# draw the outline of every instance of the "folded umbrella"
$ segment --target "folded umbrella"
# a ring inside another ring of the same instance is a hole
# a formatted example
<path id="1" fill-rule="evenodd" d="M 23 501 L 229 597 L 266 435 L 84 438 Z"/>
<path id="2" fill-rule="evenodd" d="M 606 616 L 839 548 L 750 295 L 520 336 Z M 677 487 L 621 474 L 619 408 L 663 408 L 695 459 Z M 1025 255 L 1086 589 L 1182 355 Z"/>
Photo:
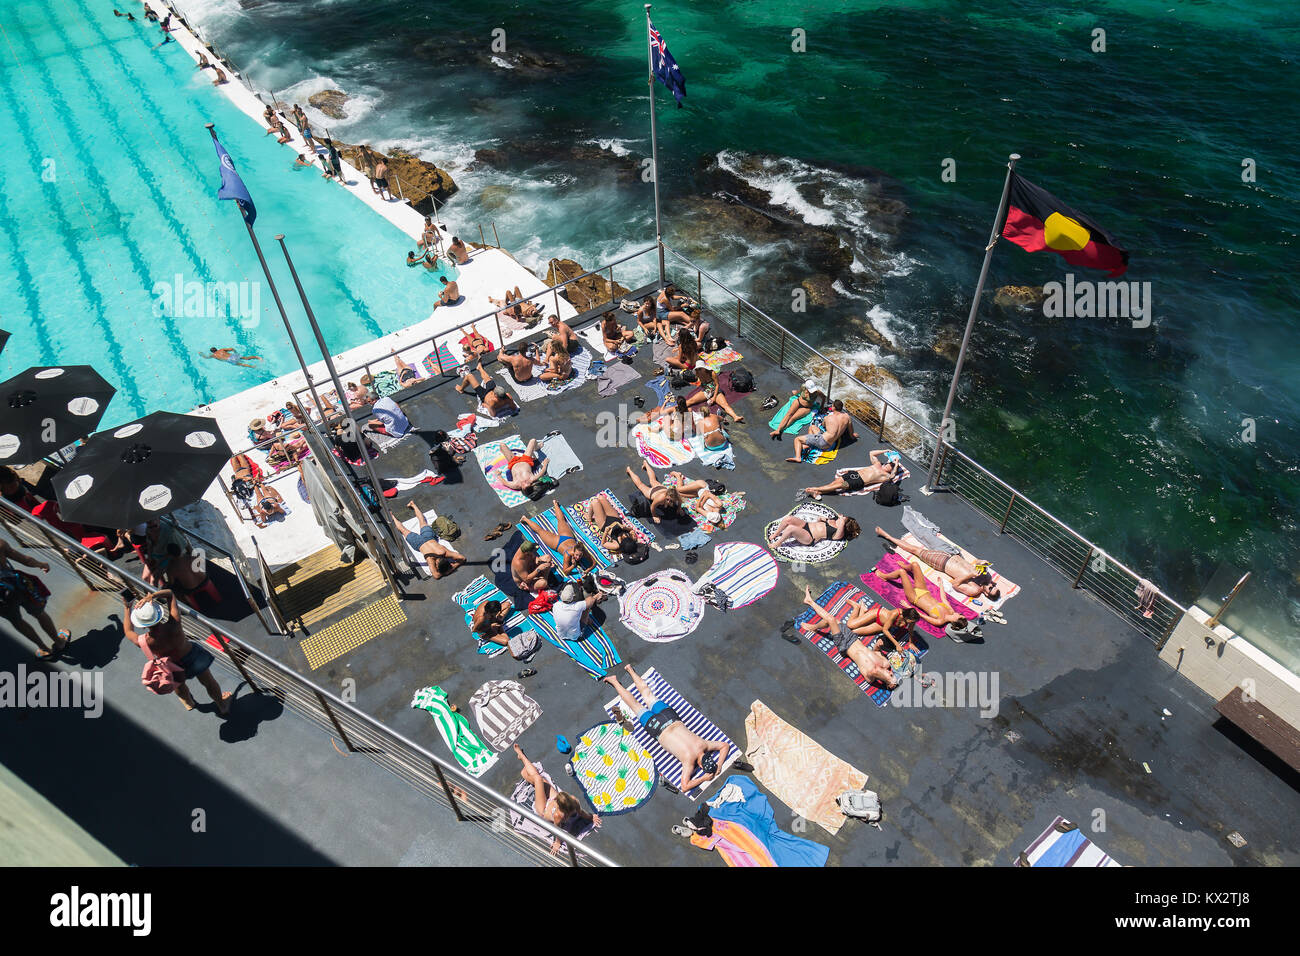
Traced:
<path id="1" fill-rule="evenodd" d="M 91 434 L 97 426 L 116 390 L 89 366 L 64 366 L 60 367 L 34 367 L 0 384 L 0 463 L 31 464 Z"/>
<path id="2" fill-rule="evenodd" d="M 202 497 L 232 453 L 213 418 L 157 411 L 125 426 L 92 435 L 78 451 L 74 459 L 52 479 L 64 520 L 124 529 L 188 505 Z"/>

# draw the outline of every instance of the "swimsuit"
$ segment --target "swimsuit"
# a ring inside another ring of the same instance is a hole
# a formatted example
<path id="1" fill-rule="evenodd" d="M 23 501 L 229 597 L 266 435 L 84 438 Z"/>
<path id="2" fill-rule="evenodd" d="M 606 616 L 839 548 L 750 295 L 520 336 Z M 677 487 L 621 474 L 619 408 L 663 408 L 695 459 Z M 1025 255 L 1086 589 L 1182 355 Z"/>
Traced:
<path id="1" fill-rule="evenodd" d="M 953 555 L 943 551 L 927 549 L 921 551 L 918 556 L 925 562 L 941 573 L 945 573 L 946 565 Z"/>
<path id="2" fill-rule="evenodd" d="M 408 533 L 404 536 L 406 541 L 416 552 L 420 552 L 423 544 L 437 540 L 437 536 L 434 530 L 431 526 L 426 525 L 415 532 Z"/>
<path id="3" fill-rule="evenodd" d="M 669 706 L 661 701 L 656 701 L 648 710 L 644 710 L 638 715 L 638 719 L 642 726 L 652 738 L 657 739 L 664 730 L 673 723 L 681 721 L 681 717 Z"/>
<path id="4" fill-rule="evenodd" d="M 531 470 L 536 464 L 536 460 L 528 455 L 518 454 L 507 461 L 507 471 L 512 473 L 515 465 L 521 463 L 526 463 Z"/>

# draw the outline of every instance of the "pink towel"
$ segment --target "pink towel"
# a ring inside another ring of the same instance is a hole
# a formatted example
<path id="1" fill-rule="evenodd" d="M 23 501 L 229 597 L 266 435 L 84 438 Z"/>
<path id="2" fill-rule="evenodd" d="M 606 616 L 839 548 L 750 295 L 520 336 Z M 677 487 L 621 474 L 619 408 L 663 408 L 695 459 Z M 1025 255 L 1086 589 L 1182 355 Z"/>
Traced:
<path id="1" fill-rule="evenodd" d="M 910 606 L 900 585 L 891 580 L 887 581 L 874 572 L 860 575 L 864 585 L 897 607 L 905 607 Z M 879 570 L 888 572 L 900 568 L 908 568 L 909 562 L 896 553 L 890 552 L 882 557 L 876 566 Z M 955 611 L 968 619 L 977 618 L 977 613 L 962 603 L 949 596 L 949 601 Z M 923 620 L 918 623 L 918 629 L 937 638 L 945 637 L 944 630 Z M 937 600 L 941 600 L 939 588 L 927 579 L 926 584 L 932 596 Z"/>

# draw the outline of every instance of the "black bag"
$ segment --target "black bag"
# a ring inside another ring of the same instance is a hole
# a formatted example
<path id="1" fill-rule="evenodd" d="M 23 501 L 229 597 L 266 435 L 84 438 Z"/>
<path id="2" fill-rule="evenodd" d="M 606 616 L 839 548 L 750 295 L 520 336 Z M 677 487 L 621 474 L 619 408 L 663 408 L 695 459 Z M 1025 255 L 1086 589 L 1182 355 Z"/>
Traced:
<path id="1" fill-rule="evenodd" d="M 718 336 L 710 335 L 700 343 L 700 351 L 703 353 L 710 353 L 718 351 L 726 347 L 727 342 Z"/>
<path id="2" fill-rule="evenodd" d="M 715 495 L 722 495 L 726 493 L 726 486 L 721 482 L 711 478 L 706 480 L 706 484 L 710 492 Z"/>
<path id="3" fill-rule="evenodd" d="M 900 483 L 896 481 L 887 481 L 879 486 L 872 495 L 877 504 L 888 506 L 894 506 L 910 501 L 910 496 L 900 494 Z"/>
<path id="4" fill-rule="evenodd" d="M 683 388 L 689 385 L 693 385 L 698 383 L 698 378 L 696 374 L 693 370 L 678 370 L 674 369 L 671 373 L 670 380 L 671 387 L 675 389 Z"/>
<path id="5" fill-rule="evenodd" d="M 730 372 L 730 381 L 732 390 L 736 392 L 752 392 L 755 388 L 754 376 L 750 371 L 743 366 Z"/>
<path id="6" fill-rule="evenodd" d="M 634 517 L 641 519 L 651 517 L 651 508 L 650 503 L 646 497 L 639 492 L 634 491 L 629 496 L 629 509 Z"/>

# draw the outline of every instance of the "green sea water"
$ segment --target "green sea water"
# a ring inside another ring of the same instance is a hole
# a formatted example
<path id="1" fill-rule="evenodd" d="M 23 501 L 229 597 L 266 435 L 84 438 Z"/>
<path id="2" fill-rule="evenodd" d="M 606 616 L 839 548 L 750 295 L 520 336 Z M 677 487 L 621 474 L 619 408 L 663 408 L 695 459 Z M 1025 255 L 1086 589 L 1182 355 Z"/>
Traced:
<path id="1" fill-rule="evenodd" d="M 666 233 L 810 339 L 887 367 L 902 381 L 914 411 L 937 423 L 952 365 L 930 349 L 940 329 L 964 323 L 1010 151 L 1019 152 L 1021 173 L 1100 222 L 1132 253 L 1128 279 L 1151 283 L 1155 321 L 1145 330 L 1116 319 L 1051 319 L 984 306 L 957 404 L 958 444 L 972 456 L 1181 600 L 1190 601 L 1221 562 L 1254 571 L 1252 616 L 1286 655 L 1300 650 L 1300 544 L 1295 517 L 1300 495 L 1300 321 L 1294 289 L 1300 186 L 1294 159 L 1300 8 L 1285 2 L 918 2 L 696 2 L 656 3 L 653 17 L 688 81 L 687 107 L 678 110 L 660 88 L 659 127 Z M 259 84 L 297 99 L 329 86 L 351 95 L 338 137 L 405 146 L 450 169 L 463 188 L 445 215 L 464 232 L 495 222 L 503 244 L 531 266 L 565 255 L 591 266 L 654 239 L 650 187 L 617 171 L 649 153 L 644 16 L 641 3 L 441 3 L 388 0 L 320 0 L 310 3 L 204 0 L 182 5 Z M 770 193 L 773 211 L 835 229 L 853 249 L 874 248 L 878 257 L 845 281 L 835 304 L 799 314 L 762 279 L 799 250 L 682 233 L 702 165 L 720 155 L 768 157 L 750 183 Z M 1063 279 L 1066 263 L 1002 243 L 995 252 L 988 288 Z M 897 233 L 881 232 L 857 192 L 874 169 L 909 212 Z M 472 164 L 474 150 L 529 143 L 534 162 L 507 172 Z M 571 160 L 574 144 L 595 144 L 610 154 L 610 165 Z M 896 346 L 882 351 L 859 333 L 867 321 Z M 494 60 L 490 45 L 499 27 L 509 53 Z M 531 70 L 510 58 L 521 50 L 544 64 Z M 956 181 L 942 178 L 945 160 L 955 163 Z M 1242 179 L 1244 160 L 1253 160 L 1254 182 Z"/>

